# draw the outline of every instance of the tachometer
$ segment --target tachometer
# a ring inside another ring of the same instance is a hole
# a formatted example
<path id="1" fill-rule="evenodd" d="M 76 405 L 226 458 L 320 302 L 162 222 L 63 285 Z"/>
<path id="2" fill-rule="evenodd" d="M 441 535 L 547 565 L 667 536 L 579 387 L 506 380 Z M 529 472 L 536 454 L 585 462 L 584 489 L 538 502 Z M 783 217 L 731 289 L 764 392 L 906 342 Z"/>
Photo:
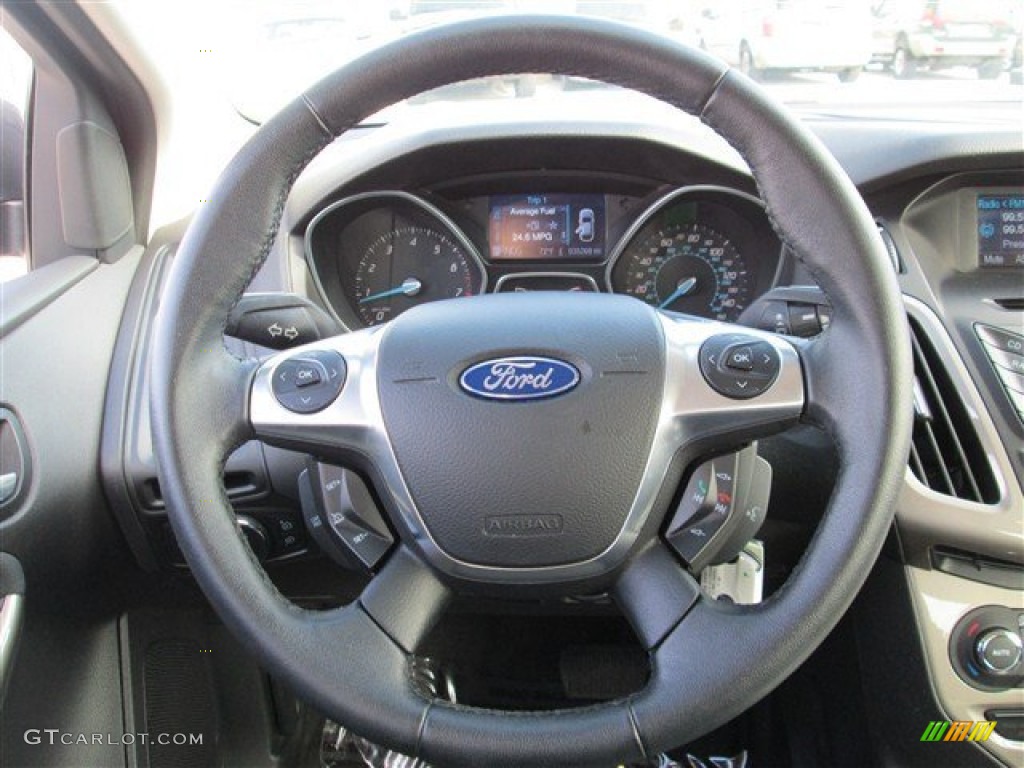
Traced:
<path id="1" fill-rule="evenodd" d="M 476 246 L 454 222 L 436 206 L 421 198 L 402 191 L 363 193 L 346 198 L 327 207 L 312 219 L 306 231 L 306 255 L 315 284 L 340 322 L 348 328 L 385 323 L 418 304 L 438 300 L 478 295 L 486 289 L 486 274 Z"/>
<path id="2" fill-rule="evenodd" d="M 745 261 L 731 242 L 719 232 L 699 223 L 670 223 L 636 239 L 620 256 L 620 290 L 659 308 L 707 317 L 723 321 L 734 321 L 751 300 L 751 286 Z"/>
<path id="3" fill-rule="evenodd" d="M 354 279 L 354 297 L 360 317 L 368 325 L 383 323 L 417 304 L 442 299 L 474 295 L 476 291 L 475 271 L 463 248 L 443 233 L 429 227 L 410 225 L 391 230 L 375 239 L 359 260 Z"/>

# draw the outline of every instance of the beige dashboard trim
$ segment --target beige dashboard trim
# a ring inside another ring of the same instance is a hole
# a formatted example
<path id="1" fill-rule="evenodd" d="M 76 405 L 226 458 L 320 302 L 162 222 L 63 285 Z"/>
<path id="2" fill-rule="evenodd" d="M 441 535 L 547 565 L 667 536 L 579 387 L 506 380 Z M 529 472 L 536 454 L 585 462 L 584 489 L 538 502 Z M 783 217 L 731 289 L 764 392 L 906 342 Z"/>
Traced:
<path id="1" fill-rule="evenodd" d="M 942 358 L 951 379 L 962 398 L 985 453 L 999 492 L 999 500 L 994 504 L 980 504 L 936 493 L 919 482 L 908 469 L 898 504 L 896 516 L 907 561 L 915 566 L 928 567 L 928 550 L 934 545 L 946 545 L 1024 564 L 1024 492 L 1017 480 L 1006 449 L 980 395 L 957 350 L 938 317 L 921 301 L 905 295 L 906 311 L 921 327 Z"/>
<path id="2" fill-rule="evenodd" d="M 1024 593 L 981 584 L 937 571 L 906 566 L 906 570 L 918 625 L 921 633 L 930 679 L 941 707 L 950 720 L 986 720 L 985 713 L 989 709 L 1024 708 L 1024 690 L 1018 688 L 1000 692 L 979 691 L 969 686 L 960 679 L 949 662 L 948 645 L 953 628 L 963 615 L 974 608 L 984 605 L 1000 605 L 1024 611 Z M 1009 741 L 994 732 L 988 741 L 973 744 L 988 751 L 1008 766 L 1024 766 L 1024 742 Z"/>
<path id="3" fill-rule="evenodd" d="M 917 299 L 905 297 L 907 312 L 917 322 L 942 357 L 951 380 L 959 392 L 984 449 L 999 490 L 999 500 L 994 504 L 979 504 L 939 494 L 922 485 L 908 469 L 898 505 L 896 519 L 908 564 L 905 568 L 931 680 L 937 700 L 948 718 L 955 720 L 984 720 L 986 710 L 997 708 L 1024 708 L 1024 691 L 1017 689 L 1001 692 L 978 691 L 960 680 L 949 661 L 949 639 L 958 620 L 969 611 L 980 606 L 995 605 L 1024 610 L 1024 593 L 980 583 L 930 569 L 929 550 L 934 545 L 946 545 L 1024 564 L 1024 494 L 1017 480 L 1004 445 L 977 388 L 950 337 L 934 311 Z M 993 734 L 987 742 L 975 744 L 1010 766 L 1024 765 L 1024 745 Z"/>

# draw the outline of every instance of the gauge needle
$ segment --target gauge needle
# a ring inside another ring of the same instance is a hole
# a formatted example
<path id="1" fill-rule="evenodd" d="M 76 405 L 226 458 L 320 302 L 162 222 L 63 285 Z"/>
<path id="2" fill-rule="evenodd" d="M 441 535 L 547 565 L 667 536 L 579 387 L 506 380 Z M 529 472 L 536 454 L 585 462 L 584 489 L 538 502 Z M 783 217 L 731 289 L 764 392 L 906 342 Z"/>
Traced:
<path id="1" fill-rule="evenodd" d="M 413 276 L 403 281 L 400 285 L 390 289 L 367 296 L 359 300 L 360 304 L 369 303 L 381 299 L 397 295 L 415 296 L 422 290 L 422 282 Z"/>
<path id="2" fill-rule="evenodd" d="M 675 291 L 664 301 L 657 307 L 662 310 L 678 299 L 688 294 L 696 285 L 697 281 L 695 277 L 691 277 L 679 282 Z"/>

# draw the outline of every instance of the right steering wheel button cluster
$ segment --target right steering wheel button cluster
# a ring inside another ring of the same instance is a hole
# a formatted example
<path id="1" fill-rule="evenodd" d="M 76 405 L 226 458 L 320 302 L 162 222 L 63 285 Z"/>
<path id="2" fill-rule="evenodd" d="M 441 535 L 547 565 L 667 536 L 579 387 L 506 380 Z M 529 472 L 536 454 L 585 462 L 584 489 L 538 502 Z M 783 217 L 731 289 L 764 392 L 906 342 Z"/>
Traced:
<path id="1" fill-rule="evenodd" d="M 772 345 L 755 337 L 742 334 L 722 334 L 711 337 L 703 344 L 700 351 L 700 366 L 704 378 L 716 392 L 733 399 L 749 399 L 762 394 L 770 388 L 778 375 L 781 365 L 779 354 Z"/>
<path id="2" fill-rule="evenodd" d="M 770 494 L 772 473 L 771 465 L 757 454 L 757 445 L 753 444 L 738 452 L 718 457 L 699 466 L 692 474 L 665 534 L 667 541 L 694 573 L 699 572 L 707 565 L 731 561 L 756 533 L 764 522 Z"/>

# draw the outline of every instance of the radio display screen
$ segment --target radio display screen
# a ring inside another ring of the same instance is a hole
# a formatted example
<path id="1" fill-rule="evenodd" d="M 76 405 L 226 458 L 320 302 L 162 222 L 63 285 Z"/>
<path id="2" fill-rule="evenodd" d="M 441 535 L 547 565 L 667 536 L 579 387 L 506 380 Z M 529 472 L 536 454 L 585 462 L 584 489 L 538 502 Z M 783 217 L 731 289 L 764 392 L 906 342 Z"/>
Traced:
<path id="1" fill-rule="evenodd" d="M 1024 194 L 978 194 L 977 199 L 977 235 L 979 268 L 1005 267 L 1024 267 Z"/>
<path id="2" fill-rule="evenodd" d="M 605 257 L 605 197 L 598 194 L 538 194 L 511 196 L 491 196 L 489 207 L 489 249 L 491 260 L 569 262 L 602 261 Z"/>

